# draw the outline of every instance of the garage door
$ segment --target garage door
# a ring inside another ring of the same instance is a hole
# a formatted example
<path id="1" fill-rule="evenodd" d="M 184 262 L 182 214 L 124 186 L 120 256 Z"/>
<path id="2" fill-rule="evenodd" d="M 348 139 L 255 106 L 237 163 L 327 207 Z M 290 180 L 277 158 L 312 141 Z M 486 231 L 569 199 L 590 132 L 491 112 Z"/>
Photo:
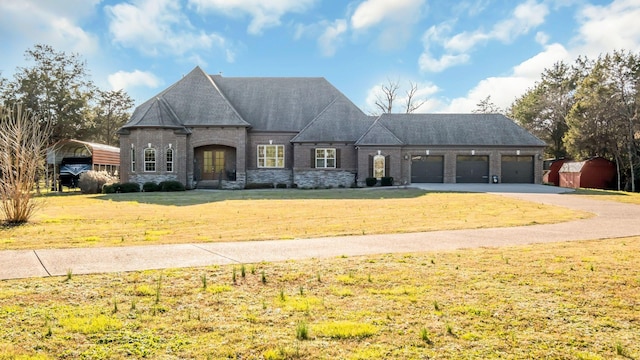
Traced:
<path id="1" fill-rule="evenodd" d="M 411 183 L 443 183 L 444 156 L 422 156 L 412 156 L 411 177 Z"/>
<path id="2" fill-rule="evenodd" d="M 502 156 L 501 172 L 502 176 L 502 183 L 534 183 L 534 161 L 533 156 Z"/>
<path id="3" fill-rule="evenodd" d="M 458 155 L 456 161 L 456 183 L 489 183 L 489 156 L 462 156 Z"/>

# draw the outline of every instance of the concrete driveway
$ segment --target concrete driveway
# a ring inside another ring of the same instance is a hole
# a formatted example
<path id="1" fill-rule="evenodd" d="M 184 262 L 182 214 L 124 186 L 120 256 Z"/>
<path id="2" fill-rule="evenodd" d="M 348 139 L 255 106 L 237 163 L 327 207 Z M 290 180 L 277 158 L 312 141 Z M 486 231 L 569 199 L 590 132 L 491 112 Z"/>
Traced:
<path id="1" fill-rule="evenodd" d="M 503 228 L 427 232 L 419 233 L 357 236 L 308 239 L 217 243 L 206 243 L 125 247 L 60 249 L 51 249 L 20 251 L 0 251 L 0 279 L 54 276 L 63 276 L 70 272 L 77 274 L 116 272 L 168 268 L 205 266 L 218 264 L 249 263 L 264 261 L 279 261 L 309 258 L 324 258 L 344 255 L 353 256 L 374 254 L 450 250 L 475 247 L 492 247 L 540 243 L 636 236 L 640 235 L 640 206 L 636 205 L 596 200 L 585 197 L 559 194 L 570 190 L 541 185 L 492 184 L 419 184 L 414 187 L 435 191 L 489 192 L 499 195 L 595 213 L 593 218 L 556 224 Z"/>

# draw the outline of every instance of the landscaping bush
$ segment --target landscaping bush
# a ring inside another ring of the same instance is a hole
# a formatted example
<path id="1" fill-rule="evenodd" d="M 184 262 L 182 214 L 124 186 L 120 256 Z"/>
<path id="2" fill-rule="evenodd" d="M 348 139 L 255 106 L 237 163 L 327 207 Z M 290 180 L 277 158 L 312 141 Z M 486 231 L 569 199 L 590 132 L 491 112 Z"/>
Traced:
<path id="1" fill-rule="evenodd" d="M 382 177 L 381 180 L 381 186 L 392 186 L 393 184 L 393 177 Z"/>
<path id="2" fill-rule="evenodd" d="M 106 172 L 102 171 L 88 171 L 81 174 L 79 178 L 78 185 L 82 193 L 87 194 L 95 194 L 100 193 L 104 185 L 107 184 L 114 183 L 117 179 Z"/>
<path id="3" fill-rule="evenodd" d="M 136 192 L 140 192 L 140 185 L 137 183 L 130 182 L 126 183 L 120 184 L 119 185 L 116 190 L 116 192 L 127 193 Z"/>
<path id="4" fill-rule="evenodd" d="M 369 177 L 365 179 L 366 186 L 370 186 L 368 187 L 375 186 L 377 183 L 377 179 L 373 177 Z"/>
<path id="5" fill-rule="evenodd" d="M 117 183 L 103 185 L 102 192 L 104 194 L 122 193 L 133 192 L 139 192 L 140 188 L 139 184 L 135 183 L 123 183 L 125 184 Z"/>
<path id="6" fill-rule="evenodd" d="M 170 192 L 175 191 L 185 191 L 185 187 L 181 182 L 173 180 L 168 180 L 170 181 L 164 181 L 159 184 L 160 191 Z"/>
<path id="7" fill-rule="evenodd" d="M 162 187 L 154 182 L 145 182 L 142 187 L 142 190 L 145 192 L 153 192 L 160 191 Z"/>
<path id="8" fill-rule="evenodd" d="M 116 191 L 117 187 L 121 184 L 117 183 L 112 183 L 114 184 L 107 184 L 103 185 L 102 189 L 102 193 L 105 194 L 112 194 L 118 192 Z"/>

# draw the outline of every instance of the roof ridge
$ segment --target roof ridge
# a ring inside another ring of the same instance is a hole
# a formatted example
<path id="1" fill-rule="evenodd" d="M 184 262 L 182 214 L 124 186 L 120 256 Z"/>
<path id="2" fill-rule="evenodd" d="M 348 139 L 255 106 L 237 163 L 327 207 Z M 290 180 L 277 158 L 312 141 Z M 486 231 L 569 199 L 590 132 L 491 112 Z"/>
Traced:
<path id="1" fill-rule="evenodd" d="M 209 75 L 204 72 L 205 71 L 201 69 L 201 70 L 204 74 L 208 80 L 209 82 L 220 95 L 240 120 L 250 127 L 252 125 L 244 119 L 240 114 L 235 107 L 229 100 L 222 90 L 219 87 L 216 83 L 213 77 L 215 75 Z M 218 76 L 222 77 L 221 75 Z"/>

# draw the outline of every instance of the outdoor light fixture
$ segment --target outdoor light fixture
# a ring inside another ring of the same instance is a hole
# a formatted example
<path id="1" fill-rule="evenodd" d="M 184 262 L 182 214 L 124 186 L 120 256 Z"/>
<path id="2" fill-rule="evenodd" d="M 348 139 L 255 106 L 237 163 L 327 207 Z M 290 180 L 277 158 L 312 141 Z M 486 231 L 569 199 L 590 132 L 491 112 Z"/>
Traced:
<path id="1" fill-rule="evenodd" d="M 471 150 L 471 155 L 475 155 L 475 150 Z"/>
<path id="2" fill-rule="evenodd" d="M 377 150 L 377 154 L 380 155 L 381 155 L 381 150 Z"/>
<path id="3" fill-rule="evenodd" d="M 149 143 L 148 144 L 148 148 L 151 148 L 151 145 L 153 144 Z"/>
<path id="4" fill-rule="evenodd" d="M 131 148 L 133 149 L 134 148 L 134 144 L 132 142 L 131 144 Z"/>
<path id="5" fill-rule="evenodd" d="M 426 155 L 428 156 L 430 154 L 430 150 L 427 149 L 425 152 Z"/>
<path id="6" fill-rule="evenodd" d="M 169 147 L 170 150 L 172 148 L 172 144 L 170 142 Z"/>
<path id="7" fill-rule="evenodd" d="M 272 145 L 273 144 L 273 140 L 269 140 L 269 144 Z"/>
<path id="8" fill-rule="evenodd" d="M 516 150 L 516 155 L 520 155 L 521 151 L 520 153 L 520 150 Z"/>
<path id="9" fill-rule="evenodd" d="M 404 157 L 405 160 L 409 160 L 409 154 L 405 154 Z"/>

